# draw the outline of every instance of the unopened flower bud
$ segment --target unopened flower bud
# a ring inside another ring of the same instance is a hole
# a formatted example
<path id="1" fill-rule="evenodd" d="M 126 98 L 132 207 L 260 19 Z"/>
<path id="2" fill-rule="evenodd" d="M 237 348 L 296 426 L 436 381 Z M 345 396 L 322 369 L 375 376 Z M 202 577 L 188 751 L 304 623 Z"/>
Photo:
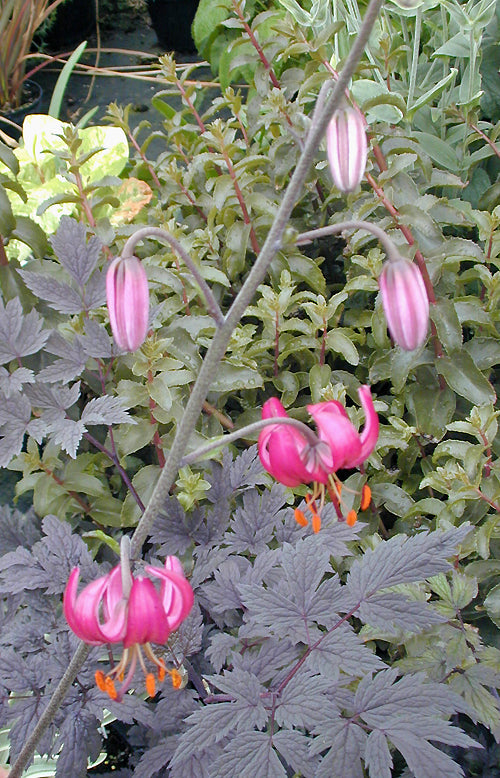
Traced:
<path id="1" fill-rule="evenodd" d="M 342 192 L 347 193 L 355 190 L 359 185 L 365 172 L 367 157 L 367 140 L 364 120 L 361 114 L 353 108 L 348 105 L 336 111 L 329 124 L 326 131 L 326 142 L 328 161 L 335 186 Z"/>
<path id="2" fill-rule="evenodd" d="M 111 263 L 107 272 L 106 283 L 107 304 L 113 336 L 118 346 L 128 351 L 134 351 L 139 348 L 144 341 L 147 333 L 149 320 L 149 293 L 146 273 L 142 264 L 136 256 L 126 258 L 118 257 Z"/>
<path id="3" fill-rule="evenodd" d="M 403 257 L 387 260 L 382 270 L 379 280 L 379 284 L 383 306 L 390 334 L 395 343 L 400 346 L 403 350 L 412 351 L 420 347 L 426 340 L 429 322 L 429 302 L 424 282 L 419 268 L 411 261 Z"/>

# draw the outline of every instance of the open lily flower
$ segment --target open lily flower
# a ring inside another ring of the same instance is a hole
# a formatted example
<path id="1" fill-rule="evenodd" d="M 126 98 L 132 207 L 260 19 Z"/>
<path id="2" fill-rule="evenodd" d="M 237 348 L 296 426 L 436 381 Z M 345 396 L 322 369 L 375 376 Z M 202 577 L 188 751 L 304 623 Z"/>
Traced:
<path id="1" fill-rule="evenodd" d="M 155 656 L 150 643 L 165 643 L 171 633 L 176 630 L 189 613 L 194 601 L 193 591 L 183 572 L 181 564 L 176 557 L 170 556 L 166 560 L 163 568 L 146 566 L 145 571 L 161 581 L 159 592 L 150 579 L 140 576 L 134 577 L 126 566 L 118 565 L 106 575 L 89 584 L 78 595 L 79 568 L 73 568 L 64 593 L 63 606 L 64 614 L 71 629 L 80 639 L 91 645 L 102 645 L 110 643 L 122 643 L 125 649 L 121 660 L 106 676 L 99 670 L 96 674 L 96 683 L 100 689 L 107 692 L 112 699 L 121 699 L 130 686 L 138 661 L 144 671 L 146 688 L 151 697 L 155 694 L 155 676 L 147 670 L 142 651 L 157 669 L 158 680 L 162 681 L 167 671 L 163 662 Z M 122 682 L 121 689 L 116 689 L 115 678 Z M 175 683 L 174 671 L 169 671 Z"/>
<path id="2" fill-rule="evenodd" d="M 374 449 L 378 438 L 379 428 L 378 418 L 374 408 L 369 386 L 363 386 L 357 391 L 367 420 L 361 433 L 356 430 L 343 406 L 337 400 L 308 405 L 308 410 L 316 423 L 318 430 L 317 444 L 313 444 L 297 429 L 283 425 L 270 425 L 260 433 L 258 443 L 259 456 L 265 469 L 280 482 L 287 486 L 296 486 L 301 483 L 313 483 L 312 493 L 306 497 L 306 503 L 312 515 L 314 531 L 318 531 L 321 524 L 320 515 L 325 499 L 325 488 L 331 497 L 339 516 L 343 518 L 340 509 L 340 499 L 341 485 L 336 475 L 337 470 L 357 467 L 365 461 Z M 264 403 L 262 414 L 263 419 L 287 416 L 284 406 L 274 397 Z M 361 508 L 367 507 L 368 490 L 366 486 L 361 499 Z M 301 524 L 308 523 L 302 512 L 296 509 L 296 519 Z M 356 519 L 351 510 L 347 518 L 351 525 Z"/>

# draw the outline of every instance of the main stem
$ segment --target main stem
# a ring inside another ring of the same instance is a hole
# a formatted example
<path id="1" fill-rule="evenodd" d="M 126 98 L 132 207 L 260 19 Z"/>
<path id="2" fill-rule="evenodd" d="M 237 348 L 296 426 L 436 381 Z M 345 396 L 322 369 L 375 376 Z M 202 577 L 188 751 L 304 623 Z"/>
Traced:
<path id="1" fill-rule="evenodd" d="M 154 491 L 131 540 L 131 557 L 137 556 L 148 536 L 158 513 L 163 506 L 177 474 L 178 467 L 190 436 L 193 431 L 211 384 L 214 380 L 219 362 L 223 357 L 233 331 L 265 276 L 272 260 L 279 249 L 289 218 L 302 190 L 309 170 L 331 117 L 341 101 L 368 41 L 370 33 L 382 6 L 384 0 L 370 0 L 359 33 L 347 58 L 343 69 L 319 111 L 315 108 L 310 128 L 301 156 L 284 195 L 281 206 L 260 253 L 239 293 L 235 299 L 223 323 L 218 329 L 209 347 L 173 442 L 166 462 Z M 67 691 L 71 686 L 89 651 L 89 647 L 83 644 L 78 648 L 46 709 L 10 771 L 10 778 L 21 778 L 23 770 L 32 757 L 38 742 L 52 721 Z"/>

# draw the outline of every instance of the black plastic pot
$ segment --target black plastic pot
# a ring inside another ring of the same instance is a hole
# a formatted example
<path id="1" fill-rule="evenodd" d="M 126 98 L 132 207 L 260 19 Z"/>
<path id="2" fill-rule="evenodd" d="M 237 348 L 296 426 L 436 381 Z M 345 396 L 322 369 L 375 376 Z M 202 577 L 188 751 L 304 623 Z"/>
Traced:
<path id="1" fill-rule="evenodd" d="M 30 80 L 26 80 L 23 85 L 23 90 L 21 104 L 17 109 L 4 112 L 0 112 L 0 129 L 11 137 L 19 139 L 21 131 L 17 129 L 7 122 L 3 121 L 3 117 L 13 122 L 21 128 L 25 118 L 30 114 L 39 112 L 43 94 L 42 88 L 37 82 Z"/>
<path id="2" fill-rule="evenodd" d="M 75 47 L 96 30 L 96 10 L 94 0 L 67 0 L 58 6 L 49 19 L 41 39 L 45 48 L 51 51 L 67 51 Z"/>
<path id="3" fill-rule="evenodd" d="M 147 3 L 152 25 L 156 33 L 160 46 L 170 51 L 189 52 L 195 52 L 196 48 L 191 35 L 191 27 L 198 5 L 199 0 L 148 0 Z"/>

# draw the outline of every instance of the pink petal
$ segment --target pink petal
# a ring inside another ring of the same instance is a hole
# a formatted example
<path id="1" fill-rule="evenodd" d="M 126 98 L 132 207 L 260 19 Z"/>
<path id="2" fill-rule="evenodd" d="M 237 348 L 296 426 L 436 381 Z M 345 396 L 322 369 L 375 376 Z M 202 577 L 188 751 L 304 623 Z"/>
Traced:
<path id="1" fill-rule="evenodd" d="M 150 642 L 164 643 L 167 639 L 171 630 L 165 614 L 161 599 L 152 582 L 148 578 L 138 577 L 133 582 L 128 603 L 128 617 L 127 630 L 123 642 L 125 648 L 137 643 L 142 644 Z"/>
<path id="2" fill-rule="evenodd" d="M 183 575 L 168 569 L 166 563 L 164 568 L 159 568 L 150 566 L 146 566 L 146 571 L 153 576 L 162 579 L 160 594 L 163 608 L 168 623 L 169 631 L 175 631 L 189 613 L 194 602 L 194 594 L 191 586 L 188 580 Z"/>
<path id="3" fill-rule="evenodd" d="M 365 416 L 365 424 L 363 430 L 360 435 L 361 447 L 360 457 L 358 461 L 354 462 L 352 466 L 357 466 L 367 459 L 375 448 L 379 434 L 379 420 L 373 404 L 370 387 L 365 385 L 358 388 L 358 393 Z"/>
<path id="4" fill-rule="evenodd" d="M 99 619 L 99 609 L 103 594 L 108 582 L 108 576 L 101 577 L 85 587 L 78 597 L 77 592 L 79 577 L 79 568 L 75 567 L 70 574 L 63 598 L 63 611 L 68 624 L 74 633 L 85 642 L 91 645 L 100 645 L 107 642 L 101 630 Z"/>
<path id="5" fill-rule="evenodd" d="M 345 193 L 353 191 L 359 186 L 365 172 L 367 157 L 367 142 L 364 117 L 350 105 L 336 111 L 329 124 L 326 131 L 326 138 L 327 154 L 332 177 L 335 185 L 340 191 Z"/>
<path id="6" fill-rule="evenodd" d="M 420 270 L 414 263 L 403 257 L 385 262 L 379 280 L 379 284 L 384 311 L 391 336 L 395 343 L 404 350 L 411 351 L 420 347 L 425 341 L 427 337 L 429 321 L 429 304 L 427 292 Z"/>
<path id="7" fill-rule="evenodd" d="M 333 459 L 332 472 L 344 468 L 349 468 L 353 466 L 351 463 L 359 458 L 361 447 L 360 436 L 349 419 L 347 414 L 342 405 L 334 400 L 307 406 L 309 412 L 317 424 L 319 437 L 329 445 Z"/>
<path id="8" fill-rule="evenodd" d="M 106 280 L 107 303 L 111 326 L 115 340 L 119 347 L 134 352 L 144 341 L 147 333 L 149 320 L 149 292 L 147 278 L 143 265 L 137 257 L 117 257 L 108 268 Z"/>
<path id="9" fill-rule="evenodd" d="M 305 465 L 303 455 L 309 447 L 308 440 L 297 430 L 283 425 L 277 426 L 269 425 L 260 433 L 258 441 L 258 450 L 260 459 L 264 468 L 277 480 L 286 486 L 296 486 L 302 483 L 308 483 L 316 479 L 316 470 L 310 470 Z M 281 402 L 276 398 L 270 398 L 263 406 L 262 415 L 263 419 L 288 416 Z"/>

